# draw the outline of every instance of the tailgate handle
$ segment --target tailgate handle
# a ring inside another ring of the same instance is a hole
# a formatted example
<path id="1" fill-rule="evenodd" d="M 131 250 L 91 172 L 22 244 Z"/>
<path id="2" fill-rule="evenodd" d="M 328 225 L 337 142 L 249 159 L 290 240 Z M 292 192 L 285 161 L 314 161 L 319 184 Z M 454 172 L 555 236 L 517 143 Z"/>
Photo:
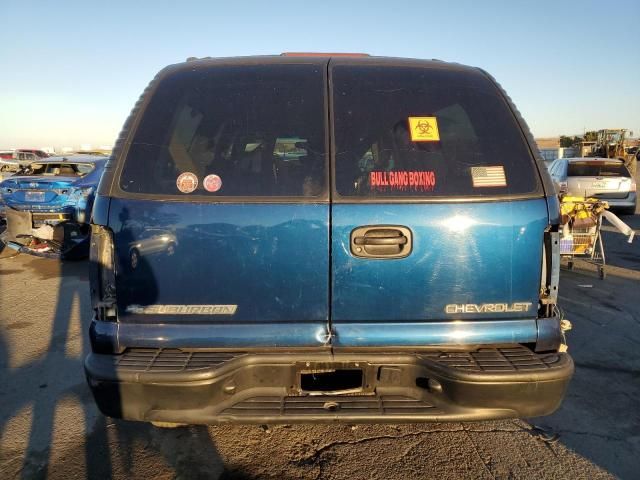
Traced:
<path id="1" fill-rule="evenodd" d="M 404 245 L 409 241 L 405 236 L 385 237 L 370 237 L 362 236 L 354 238 L 354 243 L 357 245 Z"/>
<path id="2" fill-rule="evenodd" d="M 412 247 L 412 233 L 409 228 L 402 226 L 376 225 L 358 227 L 351 232 L 350 239 L 351 252 L 354 256 L 364 258 L 402 258 L 407 256 L 411 253 Z"/>

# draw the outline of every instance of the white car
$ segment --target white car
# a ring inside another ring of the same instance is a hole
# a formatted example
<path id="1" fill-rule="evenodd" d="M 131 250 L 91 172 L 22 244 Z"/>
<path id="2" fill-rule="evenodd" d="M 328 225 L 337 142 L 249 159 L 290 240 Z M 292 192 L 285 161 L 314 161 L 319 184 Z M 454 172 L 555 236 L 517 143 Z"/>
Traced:
<path id="1" fill-rule="evenodd" d="M 637 201 L 637 186 L 629 171 L 622 160 L 616 159 L 587 157 L 583 158 L 563 158 L 555 160 L 548 168 L 554 182 L 558 194 L 566 194 L 576 196 L 593 197 L 605 200 L 613 207 L 627 214 L 635 213 Z"/>

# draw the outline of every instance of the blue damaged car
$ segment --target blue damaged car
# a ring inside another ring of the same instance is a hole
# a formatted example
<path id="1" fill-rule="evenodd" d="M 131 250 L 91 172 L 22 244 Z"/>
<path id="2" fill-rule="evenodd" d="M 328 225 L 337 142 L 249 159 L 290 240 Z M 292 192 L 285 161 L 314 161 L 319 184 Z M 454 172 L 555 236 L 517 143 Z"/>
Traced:
<path id="1" fill-rule="evenodd" d="M 160 424 L 463 421 L 545 415 L 559 407 L 573 371 L 557 309 L 559 265 L 558 235 L 559 211 L 555 190 L 526 124 L 496 81 L 481 69 L 437 61 L 346 55 L 317 54 L 195 60 L 167 67 L 150 83 L 127 120 L 99 186 L 92 217 L 90 285 L 94 315 L 90 329 L 92 351 L 85 360 L 85 372 L 97 404 L 105 415 Z"/>
<path id="2" fill-rule="evenodd" d="M 0 216 L 6 220 L 7 226 L 0 239 L 10 247 L 21 252 L 41 256 L 57 258 L 81 257 L 88 255 L 90 234 L 89 221 L 97 187 L 106 163 L 106 156 L 71 156 L 67 157 L 52 157 L 28 164 L 19 172 L 0 183 Z"/>

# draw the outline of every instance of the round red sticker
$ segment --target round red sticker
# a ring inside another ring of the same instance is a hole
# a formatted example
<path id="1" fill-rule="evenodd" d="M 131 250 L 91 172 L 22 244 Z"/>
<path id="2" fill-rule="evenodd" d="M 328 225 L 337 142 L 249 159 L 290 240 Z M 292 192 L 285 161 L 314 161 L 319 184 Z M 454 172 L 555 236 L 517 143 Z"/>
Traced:
<path id="1" fill-rule="evenodd" d="M 197 189 L 198 183 L 198 179 L 196 175 L 190 172 L 186 172 L 179 175 L 176 182 L 177 187 L 180 192 L 185 193 L 191 193 Z"/>
<path id="2" fill-rule="evenodd" d="M 210 174 L 204 178 L 203 183 L 204 188 L 209 192 L 215 192 L 221 189 L 222 185 L 222 181 L 219 176 L 214 174 Z"/>

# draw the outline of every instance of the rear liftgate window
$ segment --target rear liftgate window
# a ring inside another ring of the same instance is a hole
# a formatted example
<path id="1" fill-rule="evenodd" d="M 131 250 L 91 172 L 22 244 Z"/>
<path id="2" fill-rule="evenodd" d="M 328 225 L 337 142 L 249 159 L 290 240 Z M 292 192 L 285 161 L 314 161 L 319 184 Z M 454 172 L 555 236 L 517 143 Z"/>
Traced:
<path id="1" fill-rule="evenodd" d="M 271 65 L 267 66 L 217 66 L 177 72 L 162 80 L 145 112 L 128 152 L 119 185 L 125 191 L 133 193 L 176 195 L 202 195 L 220 197 L 260 196 L 303 197 L 317 197 L 325 193 L 324 81 L 322 68 L 314 65 Z"/>
<path id="2" fill-rule="evenodd" d="M 620 163 L 606 162 L 586 162 L 570 162 L 568 168 L 568 176 L 575 176 L 598 177 L 608 176 L 621 177 L 631 177 L 630 173 L 625 166 Z"/>
<path id="3" fill-rule="evenodd" d="M 539 179 L 531 154 L 515 119 L 495 85 L 481 73 L 409 67 L 335 66 L 333 70 L 336 152 L 336 188 L 339 195 L 355 197 L 464 197 L 527 194 L 539 191 Z"/>

